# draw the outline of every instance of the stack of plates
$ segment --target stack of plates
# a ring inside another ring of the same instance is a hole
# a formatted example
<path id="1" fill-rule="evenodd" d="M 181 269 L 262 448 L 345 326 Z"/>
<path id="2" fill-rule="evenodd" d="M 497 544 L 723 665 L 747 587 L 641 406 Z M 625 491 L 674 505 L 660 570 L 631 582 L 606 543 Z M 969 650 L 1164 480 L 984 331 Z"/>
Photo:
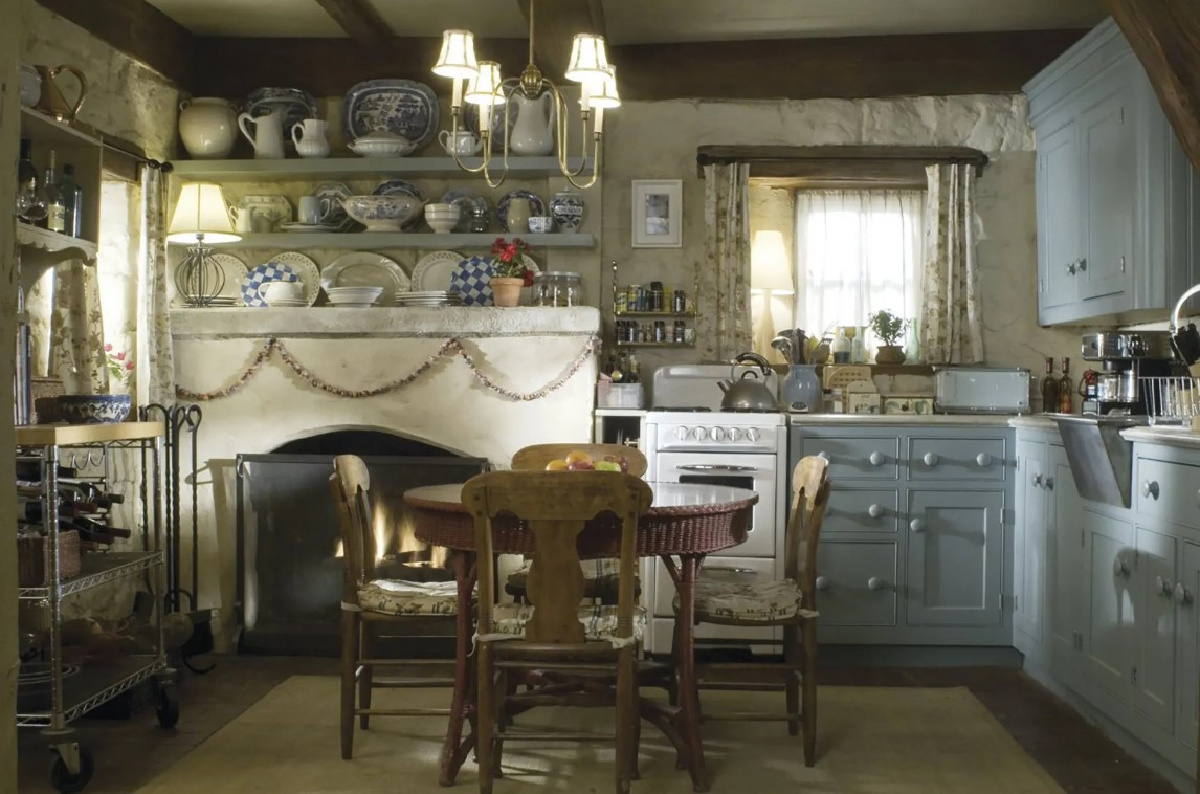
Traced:
<path id="1" fill-rule="evenodd" d="M 397 306 L 431 307 L 452 306 L 461 306 L 461 297 L 458 292 L 436 291 L 398 292 L 395 297 Z"/>
<path id="2" fill-rule="evenodd" d="M 306 307 L 309 305 L 306 299 L 277 299 L 268 301 L 264 299 L 268 308 L 293 307 Z"/>
<path id="3" fill-rule="evenodd" d="M 381 287 L 375 286 L 348 286 L 344 287 L 327 287 L 326 291 L 331 305 L 339 307 L 371 307 L 378 299 L 383 291 Z"/>
<path id="4" fill-rule="evenodd" d="M 211 298 L 202 306 L 185 303 L 184 305 L 189 308 L 216 307 L 225 307 L 240 306 L 242 302 L 239 296 L 218 295 Z"/>

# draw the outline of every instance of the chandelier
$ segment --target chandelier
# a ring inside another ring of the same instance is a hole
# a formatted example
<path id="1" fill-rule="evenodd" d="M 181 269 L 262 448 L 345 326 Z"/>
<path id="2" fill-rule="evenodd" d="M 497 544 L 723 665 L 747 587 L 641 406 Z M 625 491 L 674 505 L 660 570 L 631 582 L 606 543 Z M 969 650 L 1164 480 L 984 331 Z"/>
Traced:
<path id="1" fill-rule="evenodd" d="M 490 187 L 496 187 L 506 179 L 509 169 L 512 103 L 521 99 L 535 100 L 548 93 L 554 102 L 550 125 L 559 171 L 575 188 L 588 188 L 595 183 L 601 171 L 604 111 L 620 106 L 614 67 L 608 63 L 604 37 L 581 33 L 574 37 L 570 59 L 564 77 L 580 86 L 578 121 L 579 165 L 572 169 L 568 155 L 570 114 L 560 89 L 544 76 L 535 63 L 534 16 L 535 0 L 531 0 L 529 7 L 529 62 L 518 78 L 502 78 L 499 64 L 491 61 L 476 61 L 473 34 L 466 30 L 444 30 L 441 52 L 433 73 L 452 79 L 451 130 L 451 154 L 457 166 L 470 173 L 482 173 Z M 459 140 L 460 124 L 464 123 L 463 100 L 477 107 L 482 151 L 481 163 L 471 166 L 465 163 L 455 142 Z M 493 118 L 494 108 L 503 105 L 502 168 L 497 177 L 492 170 Z M 591 173 L 586 175 L 589 136 L 591 141 Z"/>

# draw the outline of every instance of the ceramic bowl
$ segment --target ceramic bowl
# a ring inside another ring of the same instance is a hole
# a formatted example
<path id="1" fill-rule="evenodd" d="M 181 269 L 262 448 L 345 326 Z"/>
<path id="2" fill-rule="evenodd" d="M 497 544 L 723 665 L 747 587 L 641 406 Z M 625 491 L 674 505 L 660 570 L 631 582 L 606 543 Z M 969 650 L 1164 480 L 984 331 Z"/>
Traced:
<path id="1" fill-rule="evenodd" d="M 349 216 L 365 226 L 367 232 L 400 232 L 402 225 L 417 217 L 423 206 L 423 201 L 418 198 L 400 195 L 381 196 L 361 195 L 340 199 Z"/>
<path id="2" fill-rule="evenodd" d="M 114 423 L 124 421 L 129 414 L 131 406 L 131 395 L 62 395 L 56 398 L 61 418 L 70 424 Z"/>
<path id="3" fill-rule="evenodd" d="M 394 133 L 383 131 L 376 131 L 358 138 L 348 145 L 351 151 L 361 156 L 368 157 L 399 157 L 406 156 L 416 150 L 418 142 L 410 140 Z"/>
<path id="4" fill-rule="evenodd" d="M 333 287 L 326 290 L 330 303 L 334 305 L 347 304 L 373 304 L 379 298 L 383 291 L 383 287 L 373 286 L 363 287 Z"/>

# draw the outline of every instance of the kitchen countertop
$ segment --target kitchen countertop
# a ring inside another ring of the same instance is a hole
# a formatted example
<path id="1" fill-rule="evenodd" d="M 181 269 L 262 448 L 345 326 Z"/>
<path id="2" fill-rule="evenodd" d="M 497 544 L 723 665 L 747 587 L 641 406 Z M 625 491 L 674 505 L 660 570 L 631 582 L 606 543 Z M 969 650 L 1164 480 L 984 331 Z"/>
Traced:
<path id="1" fill-rule="evenodd" d="M 943 414 L 921 415 L 899 414 L 885 415 L 849 414 L 812 414 L 794 413 L 788 415 L 789 423 L 794 426 L 889 426 L 912 425 L 977 427 L 1027 427 L 1053 429 L 1057 427 L 1052 419 L 1036 416 L 988 415 L 949 415 Z"/>
<path id="2" fill-rule="evenodd" d="M 1200 433 L 1190 431 L 1187 426 L 1169 425 L 1157 425 L 1159 426 L 1136 427 L 1121 432 L 1122 437 L 1133 442 L 1168 444 L 1175 446 L 1200 449 Z"/>

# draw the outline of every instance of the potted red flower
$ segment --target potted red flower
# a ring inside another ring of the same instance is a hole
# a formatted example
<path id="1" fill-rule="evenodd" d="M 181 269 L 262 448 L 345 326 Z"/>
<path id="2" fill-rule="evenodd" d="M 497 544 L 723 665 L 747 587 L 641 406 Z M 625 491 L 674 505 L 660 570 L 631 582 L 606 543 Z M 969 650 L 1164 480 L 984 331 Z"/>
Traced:
<path id="1" fill-rule="evenodd" d="M 521 255 L 529 251 L 530 246 L 518 237 L 509 242 L 502 237 L 497 237 L 491 247 L 491 252 L 494 256 L 493 263 L 493 271 L 490 281 L 493 293 L 494 304 L 499 307 L 513 307 L 518 305 L 522 288 L 532 283 L 532 271 L 526 267 Z"/>

